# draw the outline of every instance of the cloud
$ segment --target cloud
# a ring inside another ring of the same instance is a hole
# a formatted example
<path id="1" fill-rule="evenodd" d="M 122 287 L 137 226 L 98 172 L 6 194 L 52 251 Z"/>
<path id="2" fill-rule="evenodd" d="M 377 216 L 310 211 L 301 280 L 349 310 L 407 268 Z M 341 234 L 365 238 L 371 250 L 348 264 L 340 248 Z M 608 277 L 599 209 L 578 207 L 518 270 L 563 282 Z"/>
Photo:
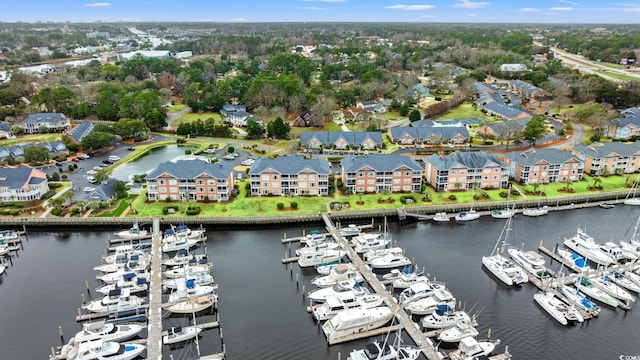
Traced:
<path id="1" fill-rule="evenodd" d="M 640 12 L 640 7 L 634 7 L 632 8 L 627 8 L 622 11 L 629 12 Z"/>
<path id="2" fill-rule="evenodd" d="M 581 5 L 578 3 L 573 1 L 567 0 L 557 0 L 558 2 L 565 3 L 573 5 Z"/>
<path id="3" fill-rule="evenodd" d="M 472 13 L 467 15 L 470 17 L 476 17 L 479 15 L 475 13 Z"/>
<path id="4" fill-rule="evenodd" d="M 296 7 L 296 9 L 301 10 L 309 10 L 314 11 L 327 10 L 327 8 L 319 7 L 311 6 L 313 7 Z"/>
<path id="5" fill-rule="evenodd" d="M 551 7 L 550 10 L 555 11 L 571 11 L 575 9 L 571 7 L 570 7 Z"/>
<path id="6" fill-rule="evenodd" d="M 239 18 L 234 18 L 227 20 L 230 22 L 245 22 L 249 20 L 247 18 L 237 17 Z"/>
<path id="7" fill-rule="evenodd" d="M 489 3 L 491 2 L 472 2 L 469 0 L 462 0 L 462 2 L 454 4 L 452 7 L 461 8 L 483 8 L 491 4 Z"/>
<path id="8" fill-rule="evenodd" d="M 398 5 L 393 5 L 385 7 L 387 9 L 400 10 L 417 11 L 430 10 L 436 7 L 433 5 L 412 5 L 396 4 Z"/>
<path id="9" fill-rule="evenodd" d="M 101 3 L 91 3 L 81 5 L 84 7 L 107 7 L 111 6 L 111 3 L 103 2 L 99 2 Z"/>
<path id="10" fill-rule="evenodd" d="M 523 12 L 538 12 L 539 10 L 540 9 L 532 8 L 522 8 L 518 11 Z"/>

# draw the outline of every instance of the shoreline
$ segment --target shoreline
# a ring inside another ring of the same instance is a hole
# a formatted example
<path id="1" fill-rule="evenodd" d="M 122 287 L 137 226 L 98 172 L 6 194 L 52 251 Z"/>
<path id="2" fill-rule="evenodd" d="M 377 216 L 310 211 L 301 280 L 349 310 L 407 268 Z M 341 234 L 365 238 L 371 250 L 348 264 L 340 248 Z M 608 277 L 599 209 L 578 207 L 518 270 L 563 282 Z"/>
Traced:
<path id="1" fill-rule="evenodd" d="M 52 228 L 73 226 L 78 228 L 100 226 L 111 228 L 128 228 L 135 220 L 142 224 L 151 224 L 157 217 L 162 225 L 180 224 L 195 225 L 216 225 L 222 227 L 235 227 L 240 225 L 250 228 L 260 228 L 266 225 L 273 227 L 284 227 L 291 224 L 299 224 L 322 223 L 322 217 L 321 213 L 307 214 L 285 214 L 277 216 L 245 216 L 223 217 L 182 216 L 142 217 L 138 216 L 116 217 L 62 217 L 0 217 L 0 226 L 13 227 L 33 227 Z M 329 217 L 338 221 L 366 220 L 388 217 L 398 217 L 398 212 L 402 210 L 415 214 L 432 216 L 439 212 L 454 214 L 460 211 L 469 210 L 470 206 L 484 215 L 490 215 L 490 210 L 504 208 L 504 201 L 474 203 L 459 203 L 444 205 L 404 207 L 372 210 L 344 210 L 332 211 L 328 213 Z M 539 206 L 548 206 L 550 212 L 598 206 L 603 202 L 622 205 L 628 191 L 620 191 L 546 199 L 546 201 L 530 200 L 519 200 L 513 201 L 516 213 L 521 213 L 522 209 Z"/>

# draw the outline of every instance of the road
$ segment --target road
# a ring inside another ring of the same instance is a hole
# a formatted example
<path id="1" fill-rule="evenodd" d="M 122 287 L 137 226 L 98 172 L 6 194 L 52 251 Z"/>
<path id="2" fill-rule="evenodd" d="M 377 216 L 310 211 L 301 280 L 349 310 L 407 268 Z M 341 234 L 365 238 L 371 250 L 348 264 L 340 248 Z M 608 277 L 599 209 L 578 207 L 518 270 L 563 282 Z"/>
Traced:
<path id="1" fill-rule="evenodd" d="M 640 82 L 640 74 L 629 71 L 626 69 L 622 69 L 605 66 L 585 58 L 583 56 L 570 53 L 555 47 L 550 47 L 554 54 L 554 58 L 561 60 L 564 64 L 576 69 L 584 73 L 594 74 L 614 82 L 622 82 L 626 81 L 601 73 L 601 71 L 609 72 L 637 78 Z"/>

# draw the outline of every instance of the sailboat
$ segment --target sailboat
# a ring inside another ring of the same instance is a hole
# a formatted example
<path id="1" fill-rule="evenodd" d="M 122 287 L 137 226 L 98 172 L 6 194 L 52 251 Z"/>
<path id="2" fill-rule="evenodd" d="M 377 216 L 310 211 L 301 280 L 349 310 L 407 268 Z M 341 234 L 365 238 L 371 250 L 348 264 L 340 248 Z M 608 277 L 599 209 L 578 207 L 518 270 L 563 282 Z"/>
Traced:
<path id="1" fill-rule="evenodd" d="M 482 263 L 488 271 L 489 271 L 505 284 L 509 286 L 519 285 L 528 282 L 528 276 L 525 271 L 513 262 L 502 255 L 507 244 L 508 233 L 511 231 L 510 225 L 511 227 L 512 218 L 508 218 L 506 223 L 498 239 L 490 256 L 486 256 L 482 257 Z"/>
<path id="2" fill-rule="evenodd" d="M 548 213 L 548 206 L 544 205 L 545 206 L 541 206 L 540 202 L 540 198 L 539 197 L 537 206 L 536 206 L 532 208 L 524 208 L 522 214 L 525 216 L 535 217 L 545 215 Z M 542 187 L 539 194 L 542 195 Z"/>
<path id="3" fill-rule="evenodd" d="M 640 176 L 638 176 L 633 183 L 632 187 L 626 197 L 623 203 L 626 205 L 629 205 L 640 206 L 640 197 L 636 197 L 636 194 L 640 180 Z"/>
<path id="4" fill-rule="evenodd" d="M 491 211 L 491 215 L 493 218 L 500 219 L 506 219 L 512 217 L 515 213 L 515 209 L 509 207 L 510 203 L 511 186 L 509 186 L 506 205 L 504 208 L 496 209 L 495 209 Z"/>
<path id="5" fill-rule="evenodd" d="M 458 222 L 463 222 L 475 220 L 479 218 L 480 214 L 475 211 L 472 206 L 470 210 L 468 211 L 464 211 L 458 212 L 455 216 L 455 220 Z M 472 189 L 472 200 L 475 201 L 475 186 L 473 186 Z"/>

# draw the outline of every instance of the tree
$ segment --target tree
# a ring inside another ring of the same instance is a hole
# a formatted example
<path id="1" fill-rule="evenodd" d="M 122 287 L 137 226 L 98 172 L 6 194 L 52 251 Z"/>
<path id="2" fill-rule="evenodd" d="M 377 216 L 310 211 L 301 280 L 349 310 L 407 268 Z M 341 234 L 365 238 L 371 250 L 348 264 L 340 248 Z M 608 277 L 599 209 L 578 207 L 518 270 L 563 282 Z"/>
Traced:
<path id="1" fill-rule="evenodd" d="M 539 114 L 535 116 L 527 123 L 523 132 L 523 138 L 527 140 L 530 146 L 535 145 L 537 140 L 542 138 L 546 135 L 547 127 L 546 129 L 545 119 L 544 115 Z"/>
<path id="2" fill-rule="evenodd" d="M 334 109 L 335 109 L 336 105 L 335 99 L 333 97 L 325 95 L 319 95 L 316 99 L 315 103 L 311 106 L 311 110 L 315 116 L 315 120 L 318 122 L 313 126 L 323 126 L 325 121 L 329 120 Z"/>
<path id="3" fill-rule="evenodd" d="M 94 176 L 95 180 L 99 183 L 101 183 L 108 180 L 113 170 L 110 166 L 106 168 L 102 168 L 101 170 L 98 170 Z"/>
<path id="4" fill-rule="evenodd" d="M 84 137 L 81 142 L 82 148 L 85 150 L 96 150 L 104 148 L 110 144 L 115 138 L 115 135 L 107 133 L 93 131 L 92 133 Z"/>
<path id="5" fill-rule="evenodd" d="M 59 210 L 65 202 L 65 200 L 60 196 L 59 196 L 49 200 L 49 205 L 53 207 L 54 209 Z"/>
<path id="6" fill-rule="evenodd" d="M 409 107 L 407 103 L 405 101 L 404 103 L 400 105 L 399 111 L 399 115 L 402 116 L 407 116 L 409 112 Z"/>
<path id="7" fill-rule="evenodd" d="M 412 122 L 421 120 L 421 114 L 419 110 L 415 109 L 409 113 L 409 120 Z"/>
<path id="8" fill-rule="evenodd" d="M 602 181 L 600 177 L 597 176 L 593 178 L 593 188 L 596 189 L 598 188 Z"/>
<path id="9" fill-rule="evenodd" d="M 290 129 L 290 125 L 282 120 L 283 119 L 279 117 L 274 120 L 268 123 L 267 128 L 267 133 L 269 137 L 276 138 L 284 138 L 288 137 Z"/>
<path id="10" fill-rule="evenodd" d="M 49 159 L 49 154 L 47 148 L 35 146 L 31 146 L 24 149 L 24 158 L 26 162 L 30 163 L 34 163 L 43 162 Z"/>
<path id="11" fill-rule="evenodd" d="M 249 119 L 247 122 L 246 130 L 248 139 L 255 139 L 262 138 L 265 132 L 264 128 L 259 124 L 253 120 Z"/>
<path id="12" fill-rule="evenodd" d="M 66 201 L 67 205 L 71 205 L 72 199 L 74 198 L 75 194 L 73 191 L 69 190 L 65 192 L 60 196 L 60 197 L 64 199 Z"/>

